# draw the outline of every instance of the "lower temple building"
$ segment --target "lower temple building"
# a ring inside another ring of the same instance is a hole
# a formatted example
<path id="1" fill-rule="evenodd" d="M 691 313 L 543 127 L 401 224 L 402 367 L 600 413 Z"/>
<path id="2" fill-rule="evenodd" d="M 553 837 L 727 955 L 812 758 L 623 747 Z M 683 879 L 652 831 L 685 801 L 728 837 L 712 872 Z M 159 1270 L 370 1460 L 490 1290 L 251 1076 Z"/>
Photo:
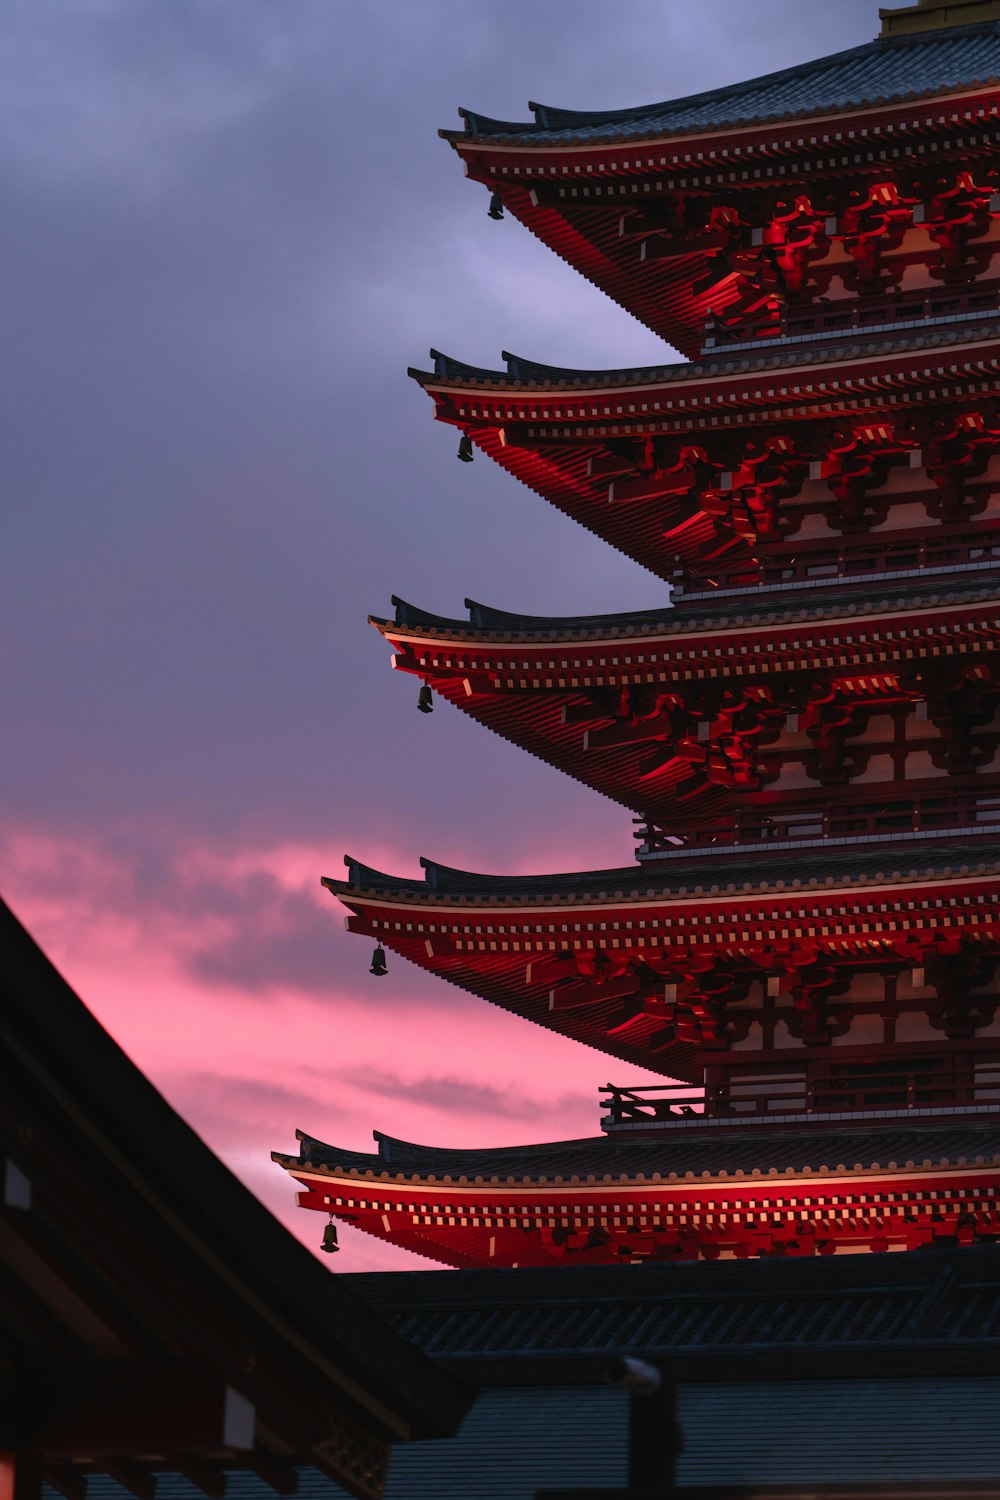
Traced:
<path id="1" fill-rule="evenodd" d="M 474 1495 L 480 1500 L 528 1500 L 539 1490 L 624 1487 L 627 1472 L 628 1398 L 604 1379 L 609 1357 L 626 1354 L 665 1363 L 675 1371 L 683 1449 L 676 1464 L 677 1494 L 687 1500 L 833 1500 L 943 1500 L 1000 1494 L 1000 1250 L 951 1247 L 911 1255 L 666 1266 L 363 1274 L 342 1278 L 404 1335 L 481 1392 L 456 1439 L 397 1448 L 390 1469 L 386 1500 L 427 1500 Z"/>

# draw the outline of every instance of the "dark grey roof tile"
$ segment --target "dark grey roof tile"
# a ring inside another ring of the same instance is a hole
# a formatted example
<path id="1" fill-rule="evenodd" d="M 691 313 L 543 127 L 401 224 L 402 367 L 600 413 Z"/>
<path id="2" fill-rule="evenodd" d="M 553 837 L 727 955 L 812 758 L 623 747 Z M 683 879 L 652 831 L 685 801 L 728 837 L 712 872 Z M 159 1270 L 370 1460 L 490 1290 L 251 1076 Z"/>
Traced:
<path id="1" fill-rule="evenodd" d="M 553 387 L 607 387 L 640 384 L 664 384 L 741 373 L 836 362 L 855 362 L 876 353 L 896 353 L 977 342 L 998 332 L 998 317 L 984 313 L 981 318 L 909 329 L 899 328 L 876 334 L 841 330 L 818 342 L 790 342 L 778 348 L 757 349 L 735 346 L 702 356 L 698 361 L 649 366 L 587 370 L 549 365 L 505 354 L 504 370 L 475 366 L 433 350 L 435 369 L 431 373 L 411 368 L 409 374 L 421 383 L 446 381 L 450 383 L 514 388 Z"/>
<path id="2" fill-rule="evenodd" d="M 879 39 L 814 61 L 680 99 L 624 109 L 604 111 L 573 111 L 533 103 L 534 122 L 499 121 L 464 109 L 465 137 L 488 142 L 552 146 L 633 140 L 843 111 L 862 106 L 936 95 L 996 79 L 1000 72 L 1000 22 L 986 22 L 913 35 Z M 445 132 L 447 139 L 462 139 L 458 132 Z"/>
<path id="3" fill-rule="evenodd" d="M 653 863 L 616 869 L 553 874 L 502 876 L 462 871 L 422 858 L 425 880 L 386 874 L 346 856 L 350 874 L 348 883 L 323 879 L 330 890 L 349 899 L 351 890 L 383 895 L 423 895 L 429 900 L 466 901 L 473 906 L 492 898 L 512 905 L 527 900 L 550 899 L 554 904 L 596 899 L 625 900 L 648 894 L 653 898 L 674 899 L 703 892 L 797 890 L 859 882 L 940 876 L 951 870 L 990 870 L 1000 864 L 1000 844 L 981 834 L 968 839 L 937 843 L 932 836 L 899 844 L 816 848 L 809 846 L 791 853 L 774 853 L 765 865 L 735 849 L 732 854 L 671 859 L 665 869 Z"/>
<path id="4" fill-rule="evenodd" d="M 1000 1156 L 1000 1111 L 996 1117 L 968 1123 L 926 1124 L 880 1122 L 879 1126 L 831 1127 L 814 1123 L 806 1128 L 760 1127 L 739 1123 L 731 1128 L 689 1129 L 655 1138 L 601 1136 L 520 1147 L 471 1149 L 426 1147 L 377 1133 L 378 1153 L 352 1152 L 301 1134 L 299 1162 L 316 1167 L 381 1174 L 473 1180 L 591 1177 L 629 1180 L 687 1174 L 784 1171 L 862 1165 L 950 1159 Z"/>

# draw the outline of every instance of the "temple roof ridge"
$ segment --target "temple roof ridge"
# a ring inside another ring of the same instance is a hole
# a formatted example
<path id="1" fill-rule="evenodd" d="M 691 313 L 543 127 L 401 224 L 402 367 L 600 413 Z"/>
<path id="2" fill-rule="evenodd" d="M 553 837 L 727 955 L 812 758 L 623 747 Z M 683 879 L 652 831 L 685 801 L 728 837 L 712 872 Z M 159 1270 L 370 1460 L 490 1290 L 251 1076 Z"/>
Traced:
<path id="1" fill-rule="evenodd" d="M 1000 867 L 1000 843 L 979 833 L 951 838 L 931 833 L 884 846 L 862 847 L 826 845 L 783 855 L 776 850 L 773 859 L 763 864 L 736 848 L 726 851 L 725 863 L 716 868 L 711 858 L 696 852 L 665 867 L 632 865 L 611 869 L 530 874 L 494 875 L 461 870 L 420 857 L 425 879 L 385 874 L 345 855 L 350 874 L 346 882 L 323 877 L 321 883 L 335 895 L 349 897 L 363 891 L 369 895 L 418 896 L 429 902 L 448 897 L 476 904 L 487 902 L 615 903 L 653 897 L 665 900 L 690 900 L 692 896 L 726 896 L 766 892 L 807 893 L 840 886 L 895 884 L 994 872 Z"/>
<path id="2" fill-rule="evenodd" d="M 996 81 L 1000 71 L 1000 21 L 985 20 L 916 33 L 882 37 L 805 63 L 689 95 L 656 103 L 599 111 L 580 111 L 529 102 L 533 121 L 499 120 L 466 108 L 458 110 L 465 129 L 439 131 L 441 137 L 455 143 L 479 140 L 501 143 L 550 145 L 609 142 L 761 123 L 921 98 Z"/>
<path id="3" fill-rule="evenodd" d="M 868 1120 L 846 1125 L 813 1120 L 795 1125 L 755 1125 L 744 1119 L 736 1130 L 695 1130 L 671 1137 L 617 1139 L 603 1135 L 499 1147 L 433 1147 L 405 1141 L 374 1131 L 378 1153 L 349 1150 L 304 1133 L 299 1158 L 276 1152 L 271 1157 L 286 1167 L 305 1166 L 327 1171 L 379 1175 L 389 1168 L 410 1175 L 457 1179 L 469 1175 L 527 1179 L 544 1176 L 555 1186 L 553 1178 L 627 1180 L 760 1177 L 834 1170 L 848 1176 L 867 1170 L 900 1171 L 929 1160 L 940 1166 L 1000 1160 L 1000 1119 L 995 1115 L 967 1120 L 927 1121 L 882 1121 L 876 1133 Z"/>
<path id="4" fill-rule="evenodd" d="M 660 623 L 672 607 L 668 603 L 646 610 L 579 615 L 553 616 L 529 614 L 495 608 L 467 598 L 464 603 L 469 612 L 469 623 L 477 630 L 492 632 L 502 631 L 512 633 L 523 632 L 526 627 L 546 631 L 558 632 L 575 628 L 600 630 L 605 627 Z"/>
<path id="5" fill-rule="evenodd" d="M 437 613 L 412 604 L 393 593 L 390 600 L 396 614 L 391 621 L 379 616 L 369 615 L 369 622 L 381 630 L 390 629 L 394 626 L 421 627 L 435 628 L 444 617 Z M 464 626 L 468 623 L 455 616 L 451 623 Z"/>
<path id="6" fill-rule="evenodd" d="M 433 372 L 409 366 L 408 375 L 422 385 L 438 382 L 480 384 L 489 386 L 598 387 L 672 382 L 705 376 L 736 374 L 758 369 L 790 367 L 804 363 L 823 363 L 840 358 L 853 361 L 873 351 L 892 353 L 969 342 L 995 334 L 1000 326 L 1000 314 L 977 311 L 975 316 L 937 322 L 923 321 L 915 328 L 890 327 L 883 333 L 851 329 L 831 331 L 820 338 L 800 338 L 758 349 L 751 343 L 726 345 L 695 360 L 602 369 L 564 367 L 506 355 L 504 369 L 474 365 L 437 353 Z"/>
<path id="7" fill-rule="evenodd" d="M 466 600 L 471 616 L 466 620 L 415 607 L 393 597 L 398 610 L 394 621 L 371 615 L 368 620 L 387 638 L 404 629 L 452 638 L 473 639 L 477 637 L 531 642 L 543 636 L 551 642 L 592 636 L 596 639 L 651 633 L 668 636 L 736 626 L 752 628 L 821 619 L 850 618 L 877 612 L 894 612 L 915 607 L 933 608 L 977 603 L 996 598 L 1000 584 L 993 570 L 955 577 L 891 578 L 873 581 L 864 591 L 846 591 L 837 579 L 819 593 L 781 598 L 748 590 L 732 598 L 685 604 L 684 611 L 669 603 L 644 610 L 580 616 L 547 616 L 504 611 Z"/>
<path id="8" fill-rule="evenodd" d="M 578 1148 L 592 1142 L 599 1146 L 607 1138 L 603 1136 L 564 1139 L 555 1141 L 533 1142 L 517 1146 L 493 1146 L 456 1148 L 452 1146 L 435 1146 L 403 1139 L 378 1130 L 373 1130 L 372 1135 L 377 1145 L 379 1161 L 407 1163 L 415 1161 L 432 1165 L 436 1162 L 447 1164 L 454 1162 L 457 1155 L 472 1152 L 478 1157 L 488 1160 L 507 1160 L 513 1152 L 519 1155 L 543 1154 L 550 1151 Z M 310 1145 L 319 1147 L 326 1152 L 337 1153 L 340 1148 L 307 1136 Z"/>
<path id="9" fill-rule="evenodd" d="M 464 602 L 469 614 L 469 619 L 447 616 L 413 605 L 393 595 L 392 600 L 396 613 L 393 622 L 370 614 L 369 621 L 383 634 L 390 634 L 398 627 L 461 632 L 465 634 L 479 632 L 521 635 L 529 628 L 545 634 L 562 634 L 572 630 L 616 630 L 630 626 L 657 626 L 667 623 L 666 617 L 672 614 L 672 607 L 668 604 L 643 610 L 574 616 L 539 615 L 503 610 L 467 598 Z"/>

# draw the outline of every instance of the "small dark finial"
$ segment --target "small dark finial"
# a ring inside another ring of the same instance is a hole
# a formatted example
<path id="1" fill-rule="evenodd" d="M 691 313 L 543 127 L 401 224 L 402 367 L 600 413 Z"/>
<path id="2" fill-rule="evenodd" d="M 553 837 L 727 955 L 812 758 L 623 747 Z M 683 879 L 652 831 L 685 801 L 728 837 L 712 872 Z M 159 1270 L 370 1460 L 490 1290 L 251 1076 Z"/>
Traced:
<path id="1" fill-rule="evenodd" d="M 458 459 L 463 462 L 472 462 L 474 459 L 474 451 L 471 437 L 466 432 L 461 437 L 457 455 Z"/>
<path id="2" fill-rule="evenodd" d="M 380 943 L 374 951 L 370 971 L 371 974 L 380 977 L 386 975 L 388 971 L 385 952 Z"/>
<path id="3" fill-rule="evenodd" d="M 428 714 L 433 712 L 433 695 L 430 686 L 425 682 L 419 690 L 417 708 L 422 713 Z"/>
<path id="4" fill-rule="evenodd" d="M 491 196 L 488 214 L 491 219 L 500 220 L 504 218 L 504 208 L 503 201 L 499 193 L 493 192 Z"/>

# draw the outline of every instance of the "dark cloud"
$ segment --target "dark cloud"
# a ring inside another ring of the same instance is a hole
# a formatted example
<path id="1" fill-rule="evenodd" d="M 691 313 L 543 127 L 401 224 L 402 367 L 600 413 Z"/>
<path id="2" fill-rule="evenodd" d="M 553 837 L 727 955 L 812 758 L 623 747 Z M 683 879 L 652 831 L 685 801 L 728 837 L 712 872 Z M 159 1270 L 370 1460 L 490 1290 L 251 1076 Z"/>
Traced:
<path id="1" fill-rule="evenodd" d="M 662 346 L 509 221 L 494 225 L 435 128 L 454 122 L 458 103 L 522 117 L 529 97 L 600 108 L 702 88 L 867 38 L 877 20 L 870 0 L 807 8 L 792 0 L 708 0 L 696 9 L 663 0 L 579 0 L 570 8 L 524 0 L 330 3 L 326 0 L 181 0 L 149 9 L 124 0 L 55 0 L 5 7 L 0 82 L 0 166 L 4 197 L 6 586 L 5 705 L 22 730 L 7 756 L 6 795 L 18 813 L 51 830 L 144 826 L 152 842 L 163 825 L 213 836 L 327 838 L 333 851 L 390 833 L 447 860 L 460 840 L 484 864 L 518 857 L 518 824 L 554 832 L 583 818 L 629 853 L 628 818 L 450 713 L 423 723 L 363 619 L 394 591 L 452 610 L 467 593 L 507 607 L 548 610 L 633 607 L 661 598 L 662 586 L 482 462 L 469 472 L 404 374 L 432 343 L 487 362 L 504 346 L 557 362 L 612 363 L 662 355 Z"/>
<path id="2" fill-rule="evenodd" d="M 367 1069 L 361 1080 L 354 1074 L 340 1074 L 343 1082 L 363 1085 L 365 1092 L 383 1095 L 386 1099 L 408 1101 L 439 1110 L 443 1116 L 469 1117 L 476 1114 L 492 1118 L 503 1117 L 522 1122 L 529 1122 L 557 1115 L 564 1109 L 579 1109 L 579 1100 L 576 1095 L 554 1096 L 539 1099 L 512 1089 L 497 1089 L 470 1077 L 447 1075 L 405 1081 L 398 1074 Z"/>
<path id="3" fill-rule="evenodd" d="M 213 1115 L 228 1119 L 241 1119 L 244 1124 L 249 1120 L 271 1124 L 278 1121 L 284 1127 L 289 1119 L 296 1119 L 302 1111 L 316 1111 L 324 1091 L 318 1085 L 315 1092 L 287 1087 L 272 1080 L 242 1076 L 235 1077 L 207 1071 L 192 1070 L 177 1074 L 166 1074 L 162 1080 L 164 1088 L 183 1095 L 190 1106 L 194 1106 L 204 1118 Z"/>

